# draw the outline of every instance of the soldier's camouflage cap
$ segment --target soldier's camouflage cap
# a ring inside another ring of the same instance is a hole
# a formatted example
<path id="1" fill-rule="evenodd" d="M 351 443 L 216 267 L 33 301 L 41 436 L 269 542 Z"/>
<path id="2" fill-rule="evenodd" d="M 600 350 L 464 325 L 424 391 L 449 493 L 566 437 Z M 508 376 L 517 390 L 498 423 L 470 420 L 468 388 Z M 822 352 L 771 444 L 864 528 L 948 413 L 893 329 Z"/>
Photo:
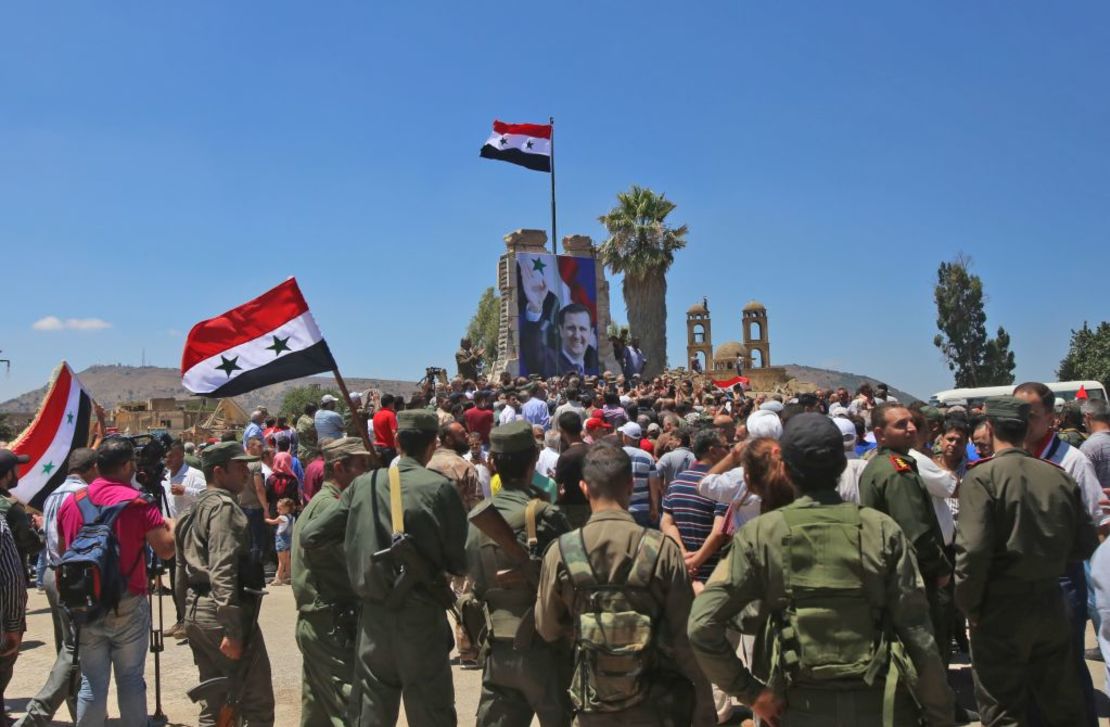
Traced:
<path id="1" fill-rule="evenodd" d="M 1005 395 L 985 398 L 985 414 L 988 419 L 1003 419 L 1024 422 L 1028 421 L 1030 410 L 1030 404 L 1025 401 L 1014 396 Z"/>
<path id="2" fill-rule="evenodd" d="M 259 460 L 259 457 L 253 456 L 245 452 L 238 441 L 222 442 L 208 446 L 202 451 L 202 469 L 209 474 L 215 466 L 226 467 L 232 461 L 254 462 Z"/>
<path id="3" fill-rule="evenodd" d="M 438 432 L 438 419 L 435 413 L 425 410 L 405 410 L 397 414 L 398 427 L 398 431 L 420 431 L 434 433 Z"/>
<path id="4" fill-rule="evenodd" d="M 536 441 L 533 435 L 532 425 L 526 421 L 516 421 L 494 428 L 490 434 L 490 452 L 500 454 L 532 451 L 536 451 Z"/>
<path id="5" fill-rule="evenodd" d="M 930 406 L 923 406 L 920 410 L 921 414 L 928 420 L 939 421 L 944 421 L 944 413 L 939 408 Z"/>
<path id="6" fill-rule="evenodd" d="M 344 437 L 333 440 L 322 447 L 322 453 L 326 464 L 330 464 L 344 459 L 348 457 L 361 455 L 370 456 L 371 452 L 367 451 L 360 438 L 356 437 Z"/>

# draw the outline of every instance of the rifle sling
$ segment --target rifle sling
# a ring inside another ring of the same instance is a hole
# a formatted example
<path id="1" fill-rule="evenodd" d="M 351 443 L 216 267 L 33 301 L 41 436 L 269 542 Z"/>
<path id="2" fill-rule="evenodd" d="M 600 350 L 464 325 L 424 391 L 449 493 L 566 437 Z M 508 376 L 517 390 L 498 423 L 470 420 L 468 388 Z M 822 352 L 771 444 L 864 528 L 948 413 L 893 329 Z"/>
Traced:
<path id="1" fill-rule="evenodd" d="M 399 535 L 404 533 L 403 513 L 401 483 L 399 469 L 392 466 L 389 470 L 390 494 L 390 505 L 393 535 Z"/>

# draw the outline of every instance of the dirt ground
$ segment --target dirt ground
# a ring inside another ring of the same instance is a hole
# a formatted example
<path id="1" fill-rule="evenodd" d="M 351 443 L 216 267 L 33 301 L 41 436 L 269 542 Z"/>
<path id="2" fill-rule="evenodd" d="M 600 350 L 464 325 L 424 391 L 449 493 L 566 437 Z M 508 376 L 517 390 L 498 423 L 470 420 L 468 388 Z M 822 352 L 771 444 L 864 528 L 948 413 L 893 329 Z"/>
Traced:
<path id="1" fill-rule="evenodd" d="M 291 589 L 287 587 L 271 588 L 262 608 L 261 622 L 271 660 L 276 706 L 275 726 L 290 727 L 300 723 L 301 656 L 294 639 L 295 608 Z M 29 698 L 41 687 L 54 660 L 51 619 L 45 595 L 32 590 L 29 596 L 28 630 L 12 681 L 6 692 L 7 706 L 13 716 L 21 715 Z M 162 705 L 171 725 L 193 726 L 197 724 L 197 709 L 185 695 L 185 689 L 197 684 L 197 675 L 188 646 L 168 639 L 161 660 Z M 460 724 L 472 724 L 480 691 L 480 672 L 455 666 L 454 671 L 457 708 Z M 964 705 L 974 708 L 969 667 L 965 662 L 952 664 L 951 678 Z M 148 656 L 146 675 L 148 683 L 148 701 L 153 714 L 155 701 L 153 656 Z M 1102 662 L 1087 662 L 1097 689 L 1105 687 L 1105 672 Z M 70 724 L 64 705 L 52 724 L 60 726 Z M 1110 702 L 1100 695 L 1100 717 L 1110 716 Z M 167 612 L 166 629 L 172 625 L 172 602 L 167 596 L 163 605 Z M 109 699 L 109 715 L 117 716 L 114 692 Z M 1088 645 L 1094 646 L 1093 634 L 1088 632 Z M 407 725 L 403 713 L 398 724 Z M 118 724 L 118 720 L 109 720 L 110 725 Z"/>

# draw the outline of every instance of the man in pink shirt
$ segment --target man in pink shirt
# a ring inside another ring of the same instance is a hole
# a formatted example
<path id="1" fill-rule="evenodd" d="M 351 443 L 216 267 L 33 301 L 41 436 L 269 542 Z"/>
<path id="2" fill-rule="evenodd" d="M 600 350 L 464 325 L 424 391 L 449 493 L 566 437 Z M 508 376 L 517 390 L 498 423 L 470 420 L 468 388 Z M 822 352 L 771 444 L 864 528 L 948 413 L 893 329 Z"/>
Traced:
<path id="1" fill-rule="evenodd" d="M 122 437 L 109 437 L 97 448 L 97 463 L 100 475 L 85 491 L 90 502 L 100 508 L 131 501 L 115 520 L 114 529 L 119 546 L 119 565 L 127 587 L 116 608 L 80 629 L 79 644 L 81 679 L 77 709 L 77 726 L 106 724 L 109 676 L 114 666 L 121 723 L 127 727 L 144 727 L 147 723 L 146 683 L 144 677 L 145 658 L 149 643 L 150 613 L 147 599 L 146 546 L 150 546 L 156 556 L 164 560 L 174 557 L 175 551 L 171 520 L 164 519 L 156 506 L 130 485 L 135 471 L 135 450 L 130 440 Z M 76 537 L 84 522 L 77 501 L 72 496 L 61 506 L 58 516 L 59 543 L 62 553 Z"/>

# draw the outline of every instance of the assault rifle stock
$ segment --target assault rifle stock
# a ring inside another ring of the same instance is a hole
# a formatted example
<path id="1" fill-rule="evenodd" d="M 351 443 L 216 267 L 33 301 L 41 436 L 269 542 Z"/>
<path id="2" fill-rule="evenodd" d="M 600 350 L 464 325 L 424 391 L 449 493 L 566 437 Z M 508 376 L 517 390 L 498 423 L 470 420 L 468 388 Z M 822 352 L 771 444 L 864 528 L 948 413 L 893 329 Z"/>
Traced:
<path id="1" fill-rule="evenodd" d="M 250 667 L 247 656 L 247 651 L 257 625 L 262 597 L 266 595 L 267 591 L 246 587 L 241 590 L 255 602 L 253 613 L 243 640 L 240 662 L 235 664 L 231 675 L 211 678 L 188 690 L 186 694 L 192 702 L 196 703 L 202 700 L 209 701 L 224 699 L 217 718 L 216 727 L 236 727 L 239 723 L 239 703 L 241 698 L 244 670 Z"/>
<path id="2" fill-rule="evenodd" d="M 454 604 L 455 598 L 442 573 L 435 571 L 417 547 L 412 537 L 404 533 L 398 533 L 393 536 L 391 547 L 374 553 L 371 557 L 372 562 L 379 563 L 384 560 L 391 561 L 398 574 L 384 606 L 392 610 L 399 610 L 403 605 L 410 592 L 418 585 L 424 584 L 432 597 L 447 609 Z"/>

